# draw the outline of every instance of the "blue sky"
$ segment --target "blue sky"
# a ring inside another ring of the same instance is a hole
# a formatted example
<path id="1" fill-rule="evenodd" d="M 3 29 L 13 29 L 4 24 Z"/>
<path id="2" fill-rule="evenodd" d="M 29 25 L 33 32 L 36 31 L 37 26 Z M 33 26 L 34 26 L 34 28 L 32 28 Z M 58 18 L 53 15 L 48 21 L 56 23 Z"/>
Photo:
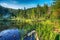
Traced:
<path id="1" fill-rule="evenodd" d="M 5 7 L 16 9 L 19 9 L 17 8 L 22 9 L 25 7 L 27 8 L 36 7 L 37 5 L 38 4 L 42 6 L 44 5 L 44 3 L 49 5 L 50 6 L 52 2 L 52 0 L 0 0 L 0 5 L 4 6 Z"/>

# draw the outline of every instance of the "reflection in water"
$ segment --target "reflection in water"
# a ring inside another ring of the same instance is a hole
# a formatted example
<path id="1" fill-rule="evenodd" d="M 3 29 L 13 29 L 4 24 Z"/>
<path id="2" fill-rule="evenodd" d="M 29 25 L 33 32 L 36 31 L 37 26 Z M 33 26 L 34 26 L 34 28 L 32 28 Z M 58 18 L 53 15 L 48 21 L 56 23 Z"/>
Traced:
<path id="1" fill-rule="evenodd" d="M 11 29 L 9 30 L 5 30 L 1 32 L 0 33 L 0 40 L 19 40 L 20 39 L 20 35 L 18 29 Z"/>
<path id="2" fill-rule="evenodd" d="M 32 36 L 27 36 L 23 39 L 26 40 L 35 40 L 35 39 L 34 35 L 30 35 Z"/>
<path id="3" fill-rule="evenodd" d="M 16 29 L 7 29 L 9 30 L 5 30 L 1 32 L 0 33 L 0 40 L 20 40 L 21 38 L 21 32 L 20 31 L 21 31 L 24 32 L 22 30 L 18 31 L 20 30 Z M 27 36 L 22 39 L 26 40 L 35 40 L 34 33 L 33 35 Z"/>

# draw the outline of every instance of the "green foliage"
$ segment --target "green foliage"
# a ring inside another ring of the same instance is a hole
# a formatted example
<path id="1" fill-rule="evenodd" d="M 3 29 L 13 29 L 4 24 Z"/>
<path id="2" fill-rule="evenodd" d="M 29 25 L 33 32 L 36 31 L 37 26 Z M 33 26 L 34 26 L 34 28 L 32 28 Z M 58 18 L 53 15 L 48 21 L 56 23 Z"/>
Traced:
<path id="1" fill-rule="evenodd" d="M 59 13 L 60 13 L 60 6 L 59 6 L 60 5 L 60 2 L 58 0 L 56 0 L 55 4 L 54 5 L 53 7 L 56 7 L 54 9 L 51 9 L 51 7 L 48 7 L 48 5 L 44 4 L 44 6 L 37 5 L 37 7 L 34 7 L 34 8 L 29 8 L 29 9 L 27 9 L 24 7 L 24 10 L 23 9 L 9 9 L 9 8 L 4 8 L 4 7 L 0 6 L 0 31 L 5 29 L 9 29 L 9 28 L 18 28 L 19 30 L 24 30 L 25 31 L 25 35 L 28 32 L 32 31 L 32 30 L 36 30 L 37 33 L 38 33 L 39 40 L 56 40 L 56 37 L 58 32 L 56 33 L 54 32 L 54 27 L 57 27 L 60 28 L 60 25 L 59 24 L 60 24 L 60 21 L 59 21 L 60 19 L 58 18 L 56 19 L 56 17 L 60 17 L 60 14 Z M 6 15 L 9 17 L 6 17 Z M 1 11 L 3 11 L 1 12 Z M 56 14 L 58 14 L 56 15 Z M 51 12 L 52 11 L 52 12 Z M 56 14 L 55 14 L 56 13 Z M 8 14 L 8 15 L 7 14 Z M 9 15 L 9 16 L 8 16 Z M 6 18 L 5 17 L 6 17 Z"/>

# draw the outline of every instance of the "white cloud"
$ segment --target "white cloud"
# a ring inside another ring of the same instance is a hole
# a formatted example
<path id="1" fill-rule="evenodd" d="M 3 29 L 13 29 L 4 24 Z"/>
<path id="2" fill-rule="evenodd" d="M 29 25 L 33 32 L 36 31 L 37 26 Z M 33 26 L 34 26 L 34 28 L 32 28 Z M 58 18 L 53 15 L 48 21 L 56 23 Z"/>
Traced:
<path id="1" fill-rule="evenodd" d="M 11 4 L 5 3 L 0 3 L 0 5 L 4 7 L 11 8 L 15 9 L 22 8 L 21 6 Z"/>
<path id="2" fill-rule="evenodd" d="M 9 4 L 5 3 L 0 3 L 0 5 L 5 6 L 5 7 Z"/>
<path id="3" fill-rule="evenodd" d="M 18 9 L 19 8 L 20 9 L 24 9 L 25 6 L 27 8 L 36 7 L 35 4 L 27 5 L 17 5 L 19 4 L 15 5 L 17 4 L 12 4 L 4 3 L 0 3 L 1 6 L 9 8 Z"/>

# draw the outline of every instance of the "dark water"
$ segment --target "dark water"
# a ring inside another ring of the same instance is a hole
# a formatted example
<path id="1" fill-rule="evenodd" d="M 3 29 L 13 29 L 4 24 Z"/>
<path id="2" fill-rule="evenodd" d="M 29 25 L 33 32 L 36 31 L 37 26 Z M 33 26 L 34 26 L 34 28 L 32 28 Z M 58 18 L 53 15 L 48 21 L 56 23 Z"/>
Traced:
<path id="1" fill-rule="evenodd" d="M 25 40 L 35 40 L 35 38 L 33 34 L 32 36 L 28 36 L 23 39 Z"/>
<path id="2" fill-rule="evenodd" d="M 10 30 L 5 30 L 1 32 L 0 33 L 0 40 L 19 40 L 20 39 L 20 35 L 18 29 L 8 29 Z"/>
<path id="3" fill-rule="evenodd" d="M 5 30 L 1 32 L 0 33 L 0 40 L 21 40 L 21 35 L 19 30 L 17 29 L 7 29 L 9 30 Z M 26 40 L 35 40 L 34 35 L 30 36 L 27 36 L 23 39 Z"/>

